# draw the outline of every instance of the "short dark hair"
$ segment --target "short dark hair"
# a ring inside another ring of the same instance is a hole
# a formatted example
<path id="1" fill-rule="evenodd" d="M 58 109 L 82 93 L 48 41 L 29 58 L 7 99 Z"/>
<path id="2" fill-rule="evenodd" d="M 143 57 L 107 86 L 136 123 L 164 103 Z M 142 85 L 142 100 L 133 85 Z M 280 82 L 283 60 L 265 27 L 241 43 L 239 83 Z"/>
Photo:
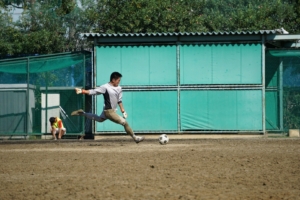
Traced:
<path id="1" fill-rule="evenodd" d="M 114 80 L 112 79 L 117 79 L 123 77 L 121 76 L 123 75 L 118 72 L 113 72 L 110 77 L 110 81 Z"/>
<path id="2" fill-rule="evenodd" d="M 55 122 L 56 118 L 55 117 L 51 117 L 50 116 L 49 121 L 51 124 L 52 126 Z"/>

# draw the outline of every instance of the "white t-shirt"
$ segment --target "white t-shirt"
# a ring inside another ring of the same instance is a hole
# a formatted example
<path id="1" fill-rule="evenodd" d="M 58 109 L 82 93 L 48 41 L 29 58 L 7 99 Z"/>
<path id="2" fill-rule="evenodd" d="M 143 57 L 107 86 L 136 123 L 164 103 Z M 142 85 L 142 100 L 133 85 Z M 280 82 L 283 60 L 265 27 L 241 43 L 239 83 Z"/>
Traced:
<path id="1" fill-rule="evenodd" d="M 105 84 L 100 86 L 100 87 L 93 89 L 89 90 L 89 94 L 92 95 L 93 95 L 103 94 L 104 100 L 104 110 L 111 109 L 112 109 L 116 110 L 119 102 L 120 104 L 122 101 L 122 88 L 119 86 L 116 87 L 111 85 L 108 83 Z"/>

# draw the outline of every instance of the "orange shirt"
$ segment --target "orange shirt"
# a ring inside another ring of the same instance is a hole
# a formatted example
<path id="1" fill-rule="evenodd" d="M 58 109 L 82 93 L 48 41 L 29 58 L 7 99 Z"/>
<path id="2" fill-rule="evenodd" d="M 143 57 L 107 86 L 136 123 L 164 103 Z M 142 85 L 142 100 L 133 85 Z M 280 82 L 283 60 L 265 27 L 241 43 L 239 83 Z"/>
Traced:
<path id="1" fill-rule="evenodd" d="M 62 121 L 59 117 L 56 117 L 56 122 L 52 125 L 56 128 L 64 128 Z"/>

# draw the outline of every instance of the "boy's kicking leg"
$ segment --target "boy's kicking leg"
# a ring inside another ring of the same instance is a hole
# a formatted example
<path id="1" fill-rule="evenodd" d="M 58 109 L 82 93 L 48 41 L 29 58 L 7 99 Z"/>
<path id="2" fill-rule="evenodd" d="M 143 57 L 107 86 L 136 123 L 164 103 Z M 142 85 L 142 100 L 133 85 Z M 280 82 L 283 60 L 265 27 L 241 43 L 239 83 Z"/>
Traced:
<path id="1" fill-rule="evenodd" d="M 104 113 L 103 113 L 99 116 L 95 114 L 89 113 L 84 112 L 81 108 L 80 110 L 74 111 L 71 113 L 71 116 L 84 116 L 92 120 L 99 121 L 97 122 L 102 122 L 106 120 L 105 115 L 104 117 Z M 82 135 L 79 139 L 79 140 L 83 140 L 84 139 L 84 135 Z"/>
<path id="2" fill-rule="evenodd" d="M 100 116 L 90 113 L 86 113 L 81 109 L 71 113 L 72 116 L 78 115 L 87 117 L 87 118 L 100 122 L 102 122 L 108 119 L 114 122 L 123 126 L 127 134 L 128 134 L 133 138 L 136 143 L 142 142 L 144 139 L 144 137 L 142 136 L 136 136 L 131 128 L 125 119 L 120 116 L 112 109 L 108 110 L 104 110 L 104 111 Z"/>
<path id="3" fill-rule="evenodd" d="M 84 112 L 81 108 L 80 110 L 74 111 L 71 113 L 71 116 L 84 116 L 92 120 L 99 121 L 97 122 L 102 122 L 106 120 L 106 119 L 102 113 L 100 116 L 99 116 L 95 114 L 89 113 Z"/>
<path id="4" fill-rule="evenodd" d="M 118 124 L 123 125 L 126 132 L 128 134 L 133 138 L 136 143 L 142 142 L 144 139 L 144 137 L 142 136 L 136 136 L 131 128 L 125 119 L 118 115 L 113 109 L 108 109 L 110 110 L 104 110 L 104 111 L 106 118 Z"/>

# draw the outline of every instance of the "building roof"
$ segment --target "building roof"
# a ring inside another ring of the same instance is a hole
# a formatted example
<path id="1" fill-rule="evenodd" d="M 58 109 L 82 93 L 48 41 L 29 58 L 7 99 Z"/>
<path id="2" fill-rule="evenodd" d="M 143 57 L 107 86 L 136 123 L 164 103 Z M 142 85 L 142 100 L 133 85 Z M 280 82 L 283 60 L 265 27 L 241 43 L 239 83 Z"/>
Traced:
<path id="1" fill-rule="evenodd" d="M 133 44 L 159 44 L 192 43 L 219 42 L 252 42 L 267 43 L 271 44 L 275 46 L 286 47 L 299 47 L 300 43 L 300 34 L 290 34 L 282 28 L 281 29 L 269 30 L 249 31 L 221 32 L 177 32 L 155 33 L 116 33 L 112 34 L 102 33 L 83 33 L 80 35 L 90 41 L 93 41 L 95 45 L 119 45 L 126 44 L 124 45 Z"/>
<path id="2" fill-rule="evenodd" d="M 239 31 L 233 32 L 179 32 L 155 33 L 116 33 L 112 34 L 100 33 L 82 33 L 83 38 L 84 37 L 90 38 L 111 37 L 154 37 L 173 36 L 219 36 L 224 35 L 222 36 L 231 35 L 259 35 L 276 34 L 276 30 L 261 30 L 259 31 L 247 31 L 237 32 Z"/>

